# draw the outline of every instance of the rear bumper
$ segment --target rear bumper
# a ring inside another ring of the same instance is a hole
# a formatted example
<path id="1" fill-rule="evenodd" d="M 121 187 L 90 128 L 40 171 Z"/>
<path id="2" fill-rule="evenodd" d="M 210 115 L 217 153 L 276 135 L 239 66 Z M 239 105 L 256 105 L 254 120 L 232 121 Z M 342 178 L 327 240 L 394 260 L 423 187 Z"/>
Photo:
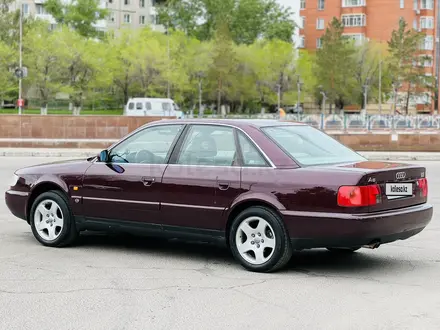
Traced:
<path id="1" fill-rule="evenodd" d="M 25 192 L 10 190 L 9 190 L 5 192 L 5 201 L 7 206 L 13 215 L 21 219 L 26 220 L 26 210 L 27 200 L 29 196 L 29 193 Z"/>
<path id="2" fill-rule="evenodd" d="M 400 240 L 407 239 L 419 233 L 430 223 L 433 213 L 433 207 L 428 204 L 425 204 L 416 206 L 390 211 L 367 214 L 330 214 L 286 211 L 282 212 L 294 249 L 301 249 L 331 247 L 350 247 L 368 245 L 376 243 L 384 244 Z"/>

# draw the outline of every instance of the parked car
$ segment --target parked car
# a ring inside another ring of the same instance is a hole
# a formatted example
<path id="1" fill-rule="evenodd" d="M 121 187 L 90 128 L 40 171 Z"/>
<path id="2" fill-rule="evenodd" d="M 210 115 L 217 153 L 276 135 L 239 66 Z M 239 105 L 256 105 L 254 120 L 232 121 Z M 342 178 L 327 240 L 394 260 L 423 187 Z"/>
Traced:
<path id="1" fill-rule="evenodd" d="M 424 167 L 399 163 L 369 161 L 322 132 L 307 125 L 270 120 L 161 120 L 143 126 L 95 157 L 28 167 L 15 172 L 14 179 L 5 197 L 7 205 L 14 215 L 28 222 L 36 239 L 45 246 L 58 247 L 72 244 L 82 230 L 105 230 L 225 243 L 231 250 L 234 257 L 248 270 L 262 272 L 274 271 L 285 266 L 294 250 L 325 248 L 335 252 L 354 252 L 362 247 L 375 248 L 387 243 L 407 239 L 421 232 L 431 220 L 434 208 L 428 203 L 428 184 Z"/>
<path id="2" fill-rule="evenodd" d="M 163 98 L 132 98 L 128 100 L 125 111 L 126 116 L 151 116 L 172 117 L 183 118 L 183 113 L 180 109 L 178 105 L 171 99 Z"/>

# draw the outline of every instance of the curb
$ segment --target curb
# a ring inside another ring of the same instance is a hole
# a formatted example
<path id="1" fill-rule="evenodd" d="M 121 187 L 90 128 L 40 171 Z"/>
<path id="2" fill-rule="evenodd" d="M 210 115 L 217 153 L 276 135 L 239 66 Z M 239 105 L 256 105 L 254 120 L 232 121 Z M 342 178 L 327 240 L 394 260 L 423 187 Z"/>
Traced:
<path id="1" fill-rule="evenodd" d="M 5 148 L 0 150 L 0 157 L 44 157 L 84 158 L 94 156 L 98 154 L 101 151 L 97 149 L 86 149 L 82 150 L 74 149 L 37 149 L 15 148 Z M 358 153 L 370 160 L 377 161 L 440 161 L 440 153 L 434 152 L 430 153 L 414 152 L 360 152 Z"/>

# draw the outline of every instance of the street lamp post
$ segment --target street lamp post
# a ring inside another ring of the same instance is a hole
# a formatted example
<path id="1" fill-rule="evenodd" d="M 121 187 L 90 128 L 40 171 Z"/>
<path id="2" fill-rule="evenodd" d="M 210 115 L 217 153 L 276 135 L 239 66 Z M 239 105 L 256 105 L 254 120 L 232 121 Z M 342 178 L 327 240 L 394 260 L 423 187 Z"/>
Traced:
<path id="1" fill-rule="evenodd" d="M 363 86 L 364 90 L 364 105 L 365 115 L 367 112 L 368 98 L 368 94 L 369 86 L 368 82 Z"/>
<path id="2" fill-rule="evenodd" d="M 23 29 L 23 14 L 22 9 L 23 5 L 20 1 L 20 9 L 19 13 L 20 17 L 19 18 L 19 67 L 21 71 L 22 69 L 22 49 Z M 23 75 L 21 73 L 19 76 L 19 115 L 23 114 L 22 113 L 22 106 L 23 108 L 22 101 L 22 81 Z"/>
<path id="3" fill-rule="evenodd" d="M 280 110 L 281 106 L 281 84 L 277 84 L 277 97 L 278 111 Z"/>
<path id="4" fill-rule="evenodd" d="M 302 83 L 300 79 L 300 75 L 297 76 L 297 81 L 298 97 L 297 108 L 299 112 L 299 109 L 301 101 L 301 87 Z"/>
<path id="5" fill-rule="evenodd" d="M 170 70 L 171 62 L 170 64 L 171 59 L 170 42 L 170 36 L 169 27 L 168 25 L 166 29 L 167 39 L 167 47 L 168 65 L 167 84 L 167 97 L 169 100 L 170 96 Z"/>
<path id="6" fill-rule="evenodd" d="M 320 92 L 320 93 L 323 97 L 322 110 L 322 114 L 326 113 L 325 112 L 326 102 L 327 97 L 325 92 L 323 91 Z"/>

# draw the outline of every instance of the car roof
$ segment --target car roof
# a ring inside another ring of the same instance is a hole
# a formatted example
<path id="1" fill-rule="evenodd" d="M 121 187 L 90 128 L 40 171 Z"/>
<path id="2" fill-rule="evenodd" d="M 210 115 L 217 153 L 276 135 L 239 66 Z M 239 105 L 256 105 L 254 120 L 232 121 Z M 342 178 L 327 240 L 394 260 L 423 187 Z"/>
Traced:
<path id="1" fill-rule="evenodd" d="M 162 123 L 165 121 L 176 124 L 224 124 L 232 126 L 240 127 L 251 126 L 259 128 L 263 127 L 278 126 L 306 126 L 306 124 L 298 122 L 277 120 L 265 119 L 163 119 L 159 121 L 147 124 L 148 125 Z"/>

